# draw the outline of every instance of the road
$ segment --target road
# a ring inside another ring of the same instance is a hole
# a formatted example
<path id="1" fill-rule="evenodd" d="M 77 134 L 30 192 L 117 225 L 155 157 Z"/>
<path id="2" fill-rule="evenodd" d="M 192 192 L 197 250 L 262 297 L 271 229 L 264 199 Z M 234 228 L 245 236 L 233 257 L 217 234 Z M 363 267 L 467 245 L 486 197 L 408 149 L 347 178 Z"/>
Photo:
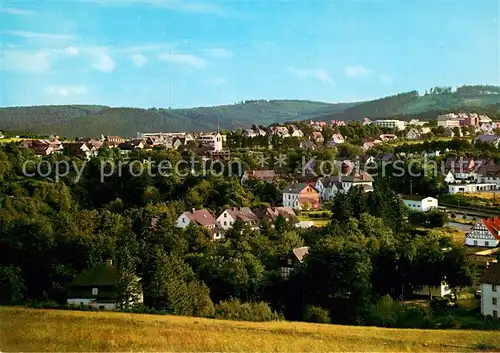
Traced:
<path id="1" fill-rule="evenodd" d="M 472 225 L 468 225 L 455 222 L 450 222 L 445 225 L 451 227 L 467 232 L 469 232 L 473 226 Z"/>

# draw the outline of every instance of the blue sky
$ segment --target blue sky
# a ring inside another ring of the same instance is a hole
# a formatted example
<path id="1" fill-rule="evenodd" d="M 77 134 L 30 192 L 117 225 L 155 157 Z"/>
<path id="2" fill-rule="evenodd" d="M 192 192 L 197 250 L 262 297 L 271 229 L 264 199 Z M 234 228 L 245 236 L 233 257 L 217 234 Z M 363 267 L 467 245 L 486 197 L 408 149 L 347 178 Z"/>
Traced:
<path id="1" fill-rule="evenodd" d="M 275 1 L 191 1 L 157 0 L 31 1 L 15 1 L 3 0 L 0 9 L 0 106 L 51 104 L 95 104 L 136 107 L 189 107 L 228 104 L 247 99 L 301 99 L 337 102 L 365 100 L 416 89 L 421 91 L 437 85 L 486 84 L 499 84 L 500 40 L 498 17 L 500 10 L 498 1 Z"/>

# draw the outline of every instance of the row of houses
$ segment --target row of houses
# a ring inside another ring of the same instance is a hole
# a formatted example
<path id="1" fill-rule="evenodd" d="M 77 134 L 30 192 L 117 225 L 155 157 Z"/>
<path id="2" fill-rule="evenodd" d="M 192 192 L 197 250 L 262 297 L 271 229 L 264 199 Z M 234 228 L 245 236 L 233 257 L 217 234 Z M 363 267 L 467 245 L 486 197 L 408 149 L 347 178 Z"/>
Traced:
<path id="1" fill-rule="evenodd" d="M 274 223 L 280 217 L 287 221 L 297 225 L 299 222 L 293 208 L 284 206 L 286 207 L 278 207 L 258 208 L 252 209 L 248 207 L 235 207 L 224 210 L 217 218 L 209 211 L 205 209 L 186 211 L 179 216 L 176 222 L 177 228 L 185 228 L 191 225 L 196 225 L 210 230 L 212 235 L 213 239 L 219 239 L 224 238 L 225 232 L 231 229 L 237 221 L 241 221 L 251 229 L 258 229 L 261 223 L 265 222 Z"/>
<path id="2" fill-rule="evenodd" d="M 437 115 L 437 126 L 450 127 L 471 126 L 480 127 L 484 124 L 489 124 L 493 121 L 486 115 L 482 115 L 475 113 L 448 113 L 448 114 Z"/>

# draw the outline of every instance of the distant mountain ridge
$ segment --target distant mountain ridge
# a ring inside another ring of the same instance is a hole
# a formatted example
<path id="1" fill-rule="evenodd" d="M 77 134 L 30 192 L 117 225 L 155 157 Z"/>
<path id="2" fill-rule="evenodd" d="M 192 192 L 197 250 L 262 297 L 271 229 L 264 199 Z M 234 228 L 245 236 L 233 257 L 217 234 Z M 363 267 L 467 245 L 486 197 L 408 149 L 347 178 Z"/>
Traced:
<path id="1" fill-rule="evenodd" d="M 253 125 L 266 125 L 291 121 L 311 119 L 316 120 L 361 120 L 366 117 L 373 118 L 399 117 L 403 119 L 409 119 L 413 117 L 431 118 L 440 112 L 455 110 L 475 110 L 500 116 L 500 87 L 496 86 L 479 85 L 475 86 L 463 86 L 454 91 L 449 87 L 435 87 L 421 96 L 416 90 L 366 102 L 340 103 L 334 104 L 330 103 L 298 100 L 266 100 L 248 101 L 230 105 L 184 109 L 164 109 L 114 108 L 106 106 L 78 105 L 18 107 L 0 108 L 0 130 L 52 133 L 70 137 L 83 136 L 98 136 L 102 134 L 109 134 L 133 137 L 139 131 L 214 131 L 219 121 L 221 129 L 249 128 Z"/>

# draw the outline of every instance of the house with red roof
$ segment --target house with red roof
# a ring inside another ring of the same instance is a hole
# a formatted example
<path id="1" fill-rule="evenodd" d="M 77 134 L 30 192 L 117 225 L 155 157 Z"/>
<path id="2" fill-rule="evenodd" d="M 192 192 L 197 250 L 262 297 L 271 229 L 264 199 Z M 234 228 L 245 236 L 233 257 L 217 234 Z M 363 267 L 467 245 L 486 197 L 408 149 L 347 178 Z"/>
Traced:
<path id="1" fill-rule="evenodd" d="M 472 246 L 489 247 L 493 248 L 498 246 L 500 242 L 500 217 L 496 217 L 494 218 L 485 218 L 478 220 L 469 233 L 466 234 L 465 241 L 465 245 Z"/>
<path id="2" fill-rule="evenodd" d="M 203 209 L 199 210 L 192 209 L 192 211 L 187 211 L 181 214 L 177 220 L 177 228 L 185 228 L 191 224 L 207 228 L 212 230 L 216 228 L 216 223 L 215 219 L 211 213 L 207 210 Z"/>
<path id="3" fill-rule="evenodd" d="M 234 207 L 225 210 L 216 220 L 217 224 L 224 230 L 227 230 L 233 227 L 233 225 L 237 220 L 241 221 L 247 225 L 252 229 L 257 229 L 259 226 L 259 219 L 252 210 L 248 207 L 242 207 L 238 208 Z"/>

